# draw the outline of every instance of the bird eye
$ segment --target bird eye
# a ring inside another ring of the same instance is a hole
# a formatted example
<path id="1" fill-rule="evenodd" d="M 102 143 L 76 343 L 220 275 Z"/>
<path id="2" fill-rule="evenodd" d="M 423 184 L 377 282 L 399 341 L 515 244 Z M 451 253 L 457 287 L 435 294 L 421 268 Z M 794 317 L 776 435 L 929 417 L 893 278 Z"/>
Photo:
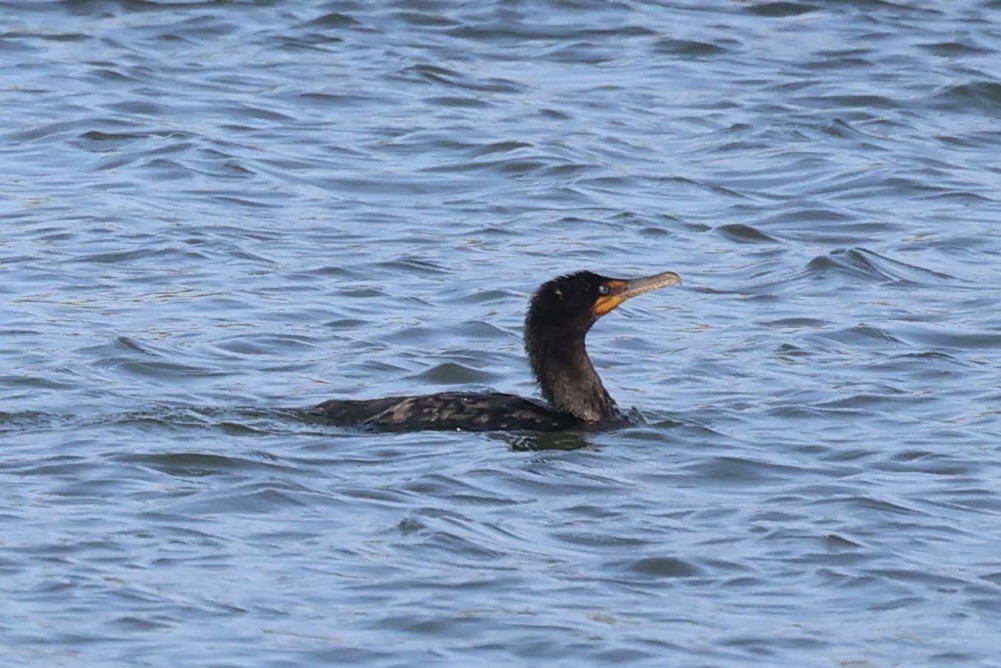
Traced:
<path id="1" fill-rule="evenodd" d="M 606 284 L 601 284 L 598 289 L 599 294 L 603 296 L 608 295 L 610 292 L 610 287 Z"/>

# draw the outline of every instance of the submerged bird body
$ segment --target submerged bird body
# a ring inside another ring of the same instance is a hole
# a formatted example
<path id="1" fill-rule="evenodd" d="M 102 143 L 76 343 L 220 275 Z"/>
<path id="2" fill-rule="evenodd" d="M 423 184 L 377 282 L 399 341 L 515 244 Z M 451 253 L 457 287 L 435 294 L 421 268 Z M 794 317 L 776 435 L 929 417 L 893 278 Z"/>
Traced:
<path id="1" fill-rule="evenodd" d="M 579 420 L 572 415 L 558 412 L 538 402 L 511 394 L 446 392 L 427 395 L 390 397 L 367 400 L 333 400 L 322 403 L 313 409 L 331 423 L 342 426 L 362 426 L 383 431 L 450 430 L 475 431 L 561 431 L 575 426 Z"/>
<path id="2" fill-rule="evenodd" d="M 597 320 L 631 297 L 680 282 L 680 278 L 672 272 L 631 280 L 613 279 L 585 271 L 556 278 L 542 285 L 531 299 L 524 330 L 525 346 L 534 376 L 548 405 L 514 395 L 498 393 L 463 393 L 449 392 L 417 396 L 403 396 L 364 400 L 330 400 L 313 407 L 309 412 L 339 426 L 358 426 L 387 431 L 444 430 L 489 431 L 554 431 L 613 423 L 621 418 L 615 403 L 603 385 L 586 352 L 585 335 Z"/>

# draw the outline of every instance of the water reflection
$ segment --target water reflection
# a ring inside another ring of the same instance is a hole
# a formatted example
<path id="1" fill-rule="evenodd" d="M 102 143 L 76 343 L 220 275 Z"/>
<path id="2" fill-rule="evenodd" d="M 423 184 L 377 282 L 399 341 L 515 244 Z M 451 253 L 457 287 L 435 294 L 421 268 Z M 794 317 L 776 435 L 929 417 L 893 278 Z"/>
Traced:
<path id="1" fill-rule="evenodd" d="M 560 432 L 533 432 L 503 433 L 495 434 L 495 438 L 507 444 L 510 449 L 517 452 L 555 450 L 570 451 L 590 447 L 592 434 L 583 430 L 571 430 Z"/>

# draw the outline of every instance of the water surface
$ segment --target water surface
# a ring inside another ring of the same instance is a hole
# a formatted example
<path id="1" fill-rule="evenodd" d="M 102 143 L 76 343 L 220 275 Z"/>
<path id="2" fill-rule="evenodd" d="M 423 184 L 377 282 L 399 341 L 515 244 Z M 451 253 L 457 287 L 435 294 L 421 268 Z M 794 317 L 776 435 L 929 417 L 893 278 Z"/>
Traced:
<path id="1" fill-rule="evenodd" d="M 1001 5 L 997 2 L 567 2 L 181 3 L 124 0 L 117 2 L 5 2 L 1 29 L 0 352 L 0 585 L 7 605 L 0 632 L 6 665 L 643 665 L 770 666 L 998 665 L 1001 612 L 1001 279 L 1001 146 Z M 639 298 L 598 323 L 588 340 L 597 367 L 636 426 L 592 435 L 424 433 L 379 436 L 303 420 L 297 409 L 328 398 L 482 389 L 534 394 L 519 334 L 527 297 L 544 279 L 583 267 L 621 278 L 673 269 L 685 285 Z"/>

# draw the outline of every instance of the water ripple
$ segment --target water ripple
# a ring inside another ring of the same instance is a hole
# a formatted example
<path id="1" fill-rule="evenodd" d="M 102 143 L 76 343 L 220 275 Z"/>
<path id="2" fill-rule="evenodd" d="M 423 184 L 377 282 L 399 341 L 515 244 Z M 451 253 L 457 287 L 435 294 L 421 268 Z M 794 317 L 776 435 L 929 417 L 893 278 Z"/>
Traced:
<path id="1" fill-rule="evenodd" d="M 918 6 L 875 0 L 838 4 L 791 2 L 641 4 L 575 1 L 519 4 L 10 3 L 4 35 L 0 270 L 0 431 L 3 435 L 0 581 L 12 592 L 3 627 L 5 659 L 14 665 L 229 664 L 665 664 L 740 666 L 990 664 L 996 655 L 999 409 L 998 184 L 995 2 L 978 0 Z M 588 338 L 595 365 L 634 426 L 611 432 L 576 434 L 374 434 L 331 427 L 301 410 L 321 399 L 484 388 L 537 396 L 519 340 L 527 299 L 542 279 L 584 267 L 621 277 L 669 268 L 685 276 L 678 290 L 633 301 L 597 323 Z"/>

